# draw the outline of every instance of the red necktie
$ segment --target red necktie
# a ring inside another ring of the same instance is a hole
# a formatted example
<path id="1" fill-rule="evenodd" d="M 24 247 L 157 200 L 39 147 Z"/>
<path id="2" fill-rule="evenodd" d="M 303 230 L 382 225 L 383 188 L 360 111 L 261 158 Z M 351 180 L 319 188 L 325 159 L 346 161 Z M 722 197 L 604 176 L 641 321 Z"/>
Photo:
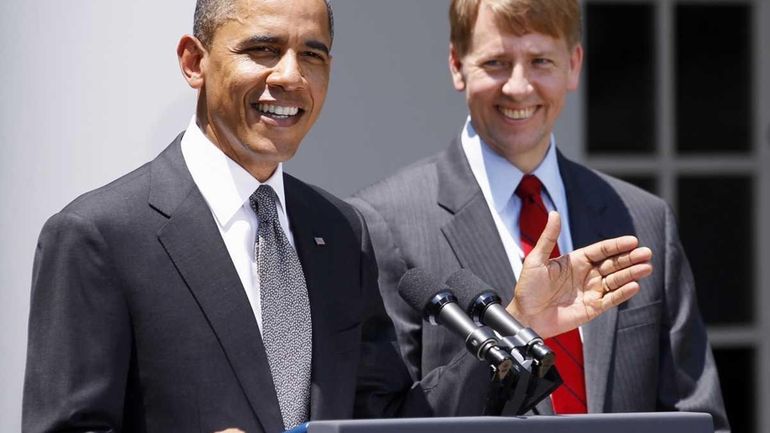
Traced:
<path id="1" fill-rule="evenodd" d="M 574 329 L 557 336 L 546 339 L 545 343 L 556 353 L 556 366 L 564 382 L 552 395 L 552 400 L 555 413 L 559 414 L 582 413 L 587 413 L 582 344 L 578 329 Z M 515 192 L 522 200 L 519 222 L 521 241 L 521 246 L 526 256 L 531 252 L 546 225 L 548 212 L 542 200 L 541 195 L 542 184 L 536 176 L 527 174 L 523 177 Z M 557 245 L 549 257 L 554 258 L 560 255 Z"/>

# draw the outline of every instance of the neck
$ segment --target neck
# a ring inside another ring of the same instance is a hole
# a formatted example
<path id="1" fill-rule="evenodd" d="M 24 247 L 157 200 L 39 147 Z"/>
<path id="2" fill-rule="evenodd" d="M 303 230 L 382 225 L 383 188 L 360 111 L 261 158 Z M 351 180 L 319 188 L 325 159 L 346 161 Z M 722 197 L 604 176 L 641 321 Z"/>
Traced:
<path id="1" fill-rule="evenodd" d="M 241 157 L 232 147 L 239 145 L 234 137 L 227 137 L 227 134 L 218 134 L 213 127 L 207 116 L 205 109 L 205 102 L 199 101 L 196 114 L 196 121 L 197 125 L 206 137 L 229 158 L 239 165 L 262 184 L 274 174 L 280 162 L 270 161 L 257 161 L 247 160 Z"/>
<path id="2" fill-rule="evenodd" d="M 525 174 L 531 174 L 543 161 L 549 148 L 550 141 L 543 146 L 539 146 L 535 149 L 529 152 L 519 154 L 503 155 L 502 156 Z"/>

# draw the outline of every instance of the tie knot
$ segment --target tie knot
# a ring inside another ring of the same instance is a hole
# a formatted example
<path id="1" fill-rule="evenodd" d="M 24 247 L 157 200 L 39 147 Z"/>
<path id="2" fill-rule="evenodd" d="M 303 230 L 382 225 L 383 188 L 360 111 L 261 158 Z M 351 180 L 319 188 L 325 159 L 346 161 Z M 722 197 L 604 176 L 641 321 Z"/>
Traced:
<path id="1" fill-rule="evenodd" d="M 527 197 L 539 197 L 541 192 L 542 186 L 541 181 L 535 176 L 530 174 L 526 174 L 522 179 L 517 187 L 515 191 L 516 195 L 523 199 Z"/>
<path id="2" fill-rule="evenodd" d="M 260 223 L 273 223 L 277 222 L 277 216 L 276 201 L 277 197 L 275 192 L 271 186 L 267 185 L 260 185 L 257 189 L 250 197 L 250 205 L 257 215 Z"/>

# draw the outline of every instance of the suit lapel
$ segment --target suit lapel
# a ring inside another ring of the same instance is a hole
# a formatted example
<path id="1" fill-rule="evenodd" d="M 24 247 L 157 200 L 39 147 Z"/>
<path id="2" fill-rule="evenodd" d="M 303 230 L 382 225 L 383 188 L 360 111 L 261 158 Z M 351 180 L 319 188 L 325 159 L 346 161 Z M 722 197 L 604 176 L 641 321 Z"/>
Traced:
<path id="1" fill-rule="evenodd" d="M 604 239 L 634 233 L 633 226 L 627 210 L 613 189 L 594 172 L 565 158 L 559 152 L 558 159 L 560 172 L 565 186 L 569 212 L 571 234 L 574 248 L 577 249 Z M 615 349 L 615 338 L 617 318 L 617 308 L 613 308 L 582 327 L 587 398 L 589 412 L 604 412 L 606 395 L 612 360 Z"/>
<path id="2" fill-rule="evenodd" d="M 442 231 L 462 267 L 467 268 L 494 288 L 505 304 L 512 300 L 516 280 L 512 269 L 487 203 L 479 186 L 472 172 L 459 142 L 455 140 L 448 150 L 440 156 L 437 162 L 438 188 L 438 204 L 453 214 L 450 220 L 442 227 Z M 553 414 L 551 400 L 546 398 L 537 405 L 538 412 L 545 415 Z"/>
<path id="3" fill-rule="evenodd" d="M 438 204 L 454 215 L 441 229 L 462 267 L 469 269 L 497 290 L 502 299 L 507 303 L 512 299 L 515 278 L 486 201 L 472 172 L 458 140 L 455 140 L 448 150 L 440 156 L 437 162 L 438 188 Z"/>
<path id="4" fill-rule="evenodd" d="M 189 288 L 218 338 L 247 398 L 265 431 L 283 431 L 283 423 L 259 329 L 242 285 L 210 211 L 206 203 L 185 167 L 178 138 L 161 156 L 152 163 L 150 205 L 168 217 L 168 221 L 158 233 L 158 238 Z"/>
<path id="5" fill-rule="evenodd" d="M 294 178 L 285 174 L 284 181 L 287 206 L 296 249 L 304 274 L 310 301 L 313 330 L 311 404 L 311 419 L 327 418 L 326 413 L 337 413 L 327 404 L 334 404 L 334 399 L 327 397 L 335 395 L 335 376 L 325 373 L 336 371 L 335 365 L 339 361 L 325 345 L 329 342 L 333 330 L 329 323 L 331 314 L 328 307 L 329 298 L 334 292 L 334 265 L 330 251 L 334 246 L 318 245 L 316 238 L 324 239 L 324 242 L 334 242 L 335 239 L 330 238 L 331 229 L 325 228 L 322 213 L 317 208 L 315 212 L 308 200 L 312 199 L 307 188 Z"/>
<path id="6" fill-rule="evenodd" d="M 511 299 L 515 278 L 489 209 L 459 143 L 456 139 L 451 147 L 438 158 L 437 165 L 439 190 L 437 203 L 454 215 L 442 228 L 443 233 L 462 266 L 469 269 L 498 290 L 498 294 L 508 303 Z M 632 221 L 624 204 L 615 191 L 594 172 L 568 160 L 558 153 L 559 167 L 567 197 L 573 246 L 577 249 L 604 239 L 634 233 Z M 583 326 L 584 354 L 589 412 L 602 412 L 605 404 L 608 377 L 615 346 L 615 334 L 618 308 L 614 308 Z M 550 401 L 546 400 L 538 406 L 541 412 L 550 413 Z"/>

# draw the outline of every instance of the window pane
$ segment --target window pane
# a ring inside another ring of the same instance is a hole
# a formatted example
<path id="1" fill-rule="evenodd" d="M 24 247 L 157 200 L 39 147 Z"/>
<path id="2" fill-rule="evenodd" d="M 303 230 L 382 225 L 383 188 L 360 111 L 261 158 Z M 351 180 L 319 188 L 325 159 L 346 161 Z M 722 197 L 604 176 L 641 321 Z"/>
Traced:
<path id="1" fill-rule="evenodd" d="M 754 250 L 753 235 L 753 191 L 751 178 L 745 176 L 696 177 L 680 177 L 678 184 L 680 234 L 694 273 L 700 307 L 707 322 L 714 324 L 750 323 L 753 319 L 753 298 L 752 294 L 754 279 L 753 270 Z"/>
<path id="2" fill-rule="evenodd" d="M 651 4 L 589 4 L 586 8 L 586 47 L 587 125 L 587 148 L 589 153 L 652 153 L 655 148 L 655 120 L 654 116 L 656 103 L 655 90 L 654 9 Z"/>
<path id="3" fill-rule="evenodd" d="M 714 350 L 714 355 L 720 379 L 723 396 L 728 418 L 733 432 L 756 433 L 756 383 L 755 350 L 746 348 Z"/>
<path id="4" fill-rule="evenodd" d="M 675 57 L 676 83 L 677 148 L 681 153 L 696 152 L 746 152 L 750 150 L 751 122 L 751 31 L 750 6 L 743 4 L 721 4 L 717 5 L 681 4 L 676 7 L 676 53 Z"/>

